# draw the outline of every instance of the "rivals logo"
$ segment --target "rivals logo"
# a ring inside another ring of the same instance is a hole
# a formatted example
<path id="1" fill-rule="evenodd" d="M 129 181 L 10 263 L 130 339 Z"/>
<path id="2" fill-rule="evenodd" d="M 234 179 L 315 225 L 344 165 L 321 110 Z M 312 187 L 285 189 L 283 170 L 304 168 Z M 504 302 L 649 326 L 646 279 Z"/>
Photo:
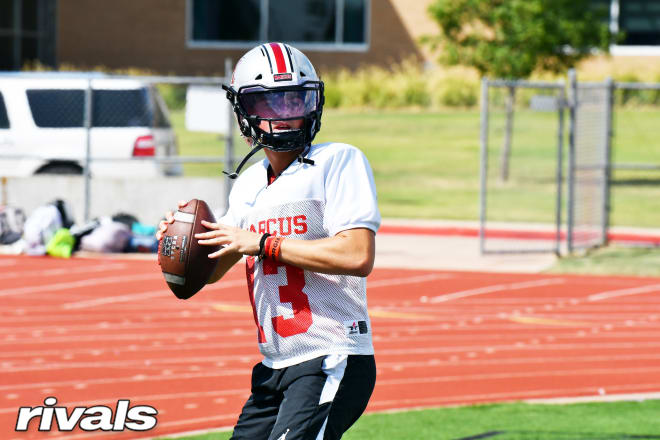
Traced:
<path id="1" fill-rule="evenodd" d="M 157 423 L 156 416 L 159 412 L 154 408 L 147 405 L 130 407 L 130 400 L 118 400 L 115 410 L 107 406 L 75 407 L 70 415 L 66 407 L 56 407 L 57 399 L 51 396 L 44 400 L 44 406 L 30 407 L 19 407 L 15 431 L 27 431 L 29 423 L 35 417 L 39 422 L 39 431 L 51 431 L 54 417 L 59 431 L 72 431 L 77 425 L 84 431 L 93 431 L 97 430 L 108 431 L 123 431 L 127 429 L 134 431 L 146 431 L 155 427 Z"/>

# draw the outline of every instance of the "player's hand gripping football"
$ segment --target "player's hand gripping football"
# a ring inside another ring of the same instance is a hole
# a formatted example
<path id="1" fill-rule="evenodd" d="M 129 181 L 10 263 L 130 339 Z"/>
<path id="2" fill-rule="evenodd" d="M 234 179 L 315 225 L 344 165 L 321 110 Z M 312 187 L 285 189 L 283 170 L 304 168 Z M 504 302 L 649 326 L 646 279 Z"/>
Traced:
<path id="1" fill-rule="evenodd" d="M 156 238 L 160 241 L 166 232 L 169 225 L 174 222 L 174 212 L 168 211 L 165 215 L 165 220 L 163 220 L 159 223 L 159 227 L 156 233 Z M 182 200 L 177 203 L 179 209 L 180 208 L 185 207 L 189 202 Z"/>
<path id="2" fill-rule="evenodd" d="M 201 224 L 210 230 L 207 232 L 195 234 L 195 238 L 197 238 L 200 245 L 206 245 L 210 246 L 217 245 L 223 246 L 219 251 L 209 254 L 209 258 L 218 258 L 230 253 L 238 253 L 244 255 L 258 255 L 261 235 L 250 231 L 218 223 L 212 223 L 203 220 Z"/>

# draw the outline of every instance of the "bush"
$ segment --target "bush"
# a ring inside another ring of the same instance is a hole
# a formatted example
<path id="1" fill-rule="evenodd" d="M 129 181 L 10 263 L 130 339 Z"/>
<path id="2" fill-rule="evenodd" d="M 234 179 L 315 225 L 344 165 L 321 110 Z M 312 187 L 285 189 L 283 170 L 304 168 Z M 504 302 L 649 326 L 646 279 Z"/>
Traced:
<path id="1" fill-rule="evenodd" d="M 441 84 L 437 92 L 437 102 L 440 106 L 451 107 L 472 107 L 476 105 L 478 101 L 478 95 L 479 85 L 477 83 L 459 78 L 446 78 Z"/>
<path id="2" fill-rule="evenodd" d="M 187 85 L 183 84 L 168 84 L 164 83 L 162 84 L 158 84 L 157 87 L 167 106 L 171 110 L 180 110 L 185 108 L 186 100 Z"/>
<path id="3" fill-rule="evenodd" d="M 660 90 L 646 90 L 624 89 L 619 89 L 615 91 L 615 104 L 621 106 L 647 106 L 651 105 L 655 106 L 660 105 Z M 621 82 L 637 83 L 641 80 L 633 73 L 627 73 L 616 78 L 616 81 Z M 656 81 L 660 83 L 660 76 L 656 77 Z"/>
<path id="4" fill-rule="evenodd" d="M 477 104 L 478 99 L 479 83 L 477 79 L 465 79 L 464 72 L 452 73 L 438 69 L 425 69 L 418 63 L 411 61 L 405 61 L 388 69 L 373 66 L 365 67 L 353 72 L 345 69 L 324 74 L 321 78 L 325 81 L 326 106 L 330 108 L 411 108 L 446 107 L 472 107 Z"/>

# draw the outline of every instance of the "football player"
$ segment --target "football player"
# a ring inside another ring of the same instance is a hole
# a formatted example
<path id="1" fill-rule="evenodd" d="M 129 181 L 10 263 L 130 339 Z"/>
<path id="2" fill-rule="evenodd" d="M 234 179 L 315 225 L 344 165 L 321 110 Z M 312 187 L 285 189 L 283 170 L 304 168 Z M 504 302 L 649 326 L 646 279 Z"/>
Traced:
<path id="1" fill-rule="evenodd" d="M 324 86 L 308 58 L 294 47 L 279 42 L 256 46 L 244 55 L 237 64 L 230 85 L 224 86 L 236 116 L 241 133 L 253 148 L 230 177 L 237 178 L 230 194 L 228 212 L 216 223 L 204 223 L 209 231 L 196 236 L 200 244 L 224 246 L 208 257 L 220 259 L 217 269 L 209 282 L 217 282 L 233 265 L 246 255 L 247 284 L 263 360 L 253 367 L 251 393 L 236 423 L 232 439 L 266 440 L 339 439 L 364 411 L 374 388 L 376 375 L 371 325 L 367 311 L 366 279 L 373 267 L 375 255 L 375 234 L 380 224 L 374 180 L 370 166 L 364 154 L 354 146 L 341 143 L 311 144 L 320 127 L 324 100 Z M 264 148 L 266 158 L 237 175 L 249 157 Z M 168 212 L 167 221 L 161 222 L 161 235 L 173 218 Z"/>

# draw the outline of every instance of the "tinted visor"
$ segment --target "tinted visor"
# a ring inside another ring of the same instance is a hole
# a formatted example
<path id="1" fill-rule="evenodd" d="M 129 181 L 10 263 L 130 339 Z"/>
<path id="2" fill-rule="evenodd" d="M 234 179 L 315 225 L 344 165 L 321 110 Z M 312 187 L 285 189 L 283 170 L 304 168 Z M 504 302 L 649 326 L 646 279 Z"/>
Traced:
<path id="1" fill-rule="evenodd" d="M 316 89 L 287 90 L 283 91 L 273 90 L 268 90 L 260 88 L 253 88 L 242 91 L 239 95 L 239 101 L 245 112 L 250 116 L 256 116 L 262 119 L 283 119 L 302 118 L 316 110 L 318 105 L 318 93 Z"/>

